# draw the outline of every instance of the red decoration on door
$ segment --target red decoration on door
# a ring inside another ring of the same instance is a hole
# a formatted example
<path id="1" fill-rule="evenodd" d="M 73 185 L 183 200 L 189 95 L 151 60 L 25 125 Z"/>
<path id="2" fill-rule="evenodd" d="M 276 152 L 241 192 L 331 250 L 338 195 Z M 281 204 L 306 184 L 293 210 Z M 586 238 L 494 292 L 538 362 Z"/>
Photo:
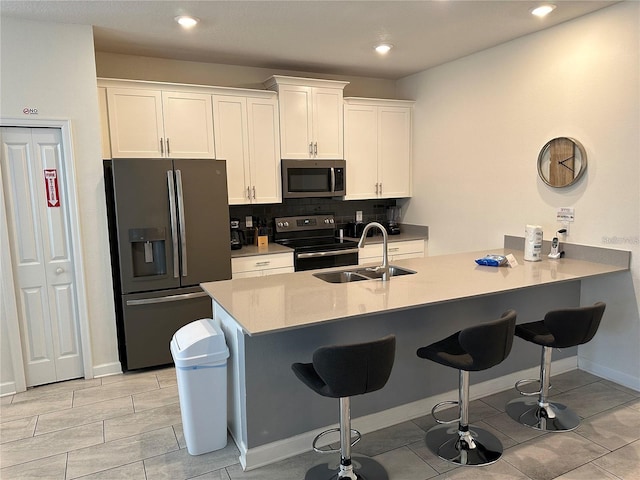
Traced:
<path id="1" fill-rule="evenodd" d="M 60 204 L 57 169 L 45 169 L 44 171 L 45 187 L 48 207 L 60 207 Z"/>

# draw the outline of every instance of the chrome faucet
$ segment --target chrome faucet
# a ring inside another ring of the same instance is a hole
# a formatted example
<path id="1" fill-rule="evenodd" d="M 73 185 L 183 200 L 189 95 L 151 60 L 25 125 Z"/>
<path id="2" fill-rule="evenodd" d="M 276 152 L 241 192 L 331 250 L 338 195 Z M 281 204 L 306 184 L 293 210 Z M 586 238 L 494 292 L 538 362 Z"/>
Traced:
<path id="1" fill-rule="evenodd" d="M 366 243 L 366 239 L 368 231 L 373 227 L 377 227 L 381 231 L 383 235 L 383 265 L 369 269 L 376 272 L 382 271 L 382 281 L 387 281 L 389 278 L 388 248 L 388 237 L 387 232 L 384 226 L 377 222 L 369 222 L 364 228 L 360 239 L 358 244 L 358 248 L 364 247 Z"/>

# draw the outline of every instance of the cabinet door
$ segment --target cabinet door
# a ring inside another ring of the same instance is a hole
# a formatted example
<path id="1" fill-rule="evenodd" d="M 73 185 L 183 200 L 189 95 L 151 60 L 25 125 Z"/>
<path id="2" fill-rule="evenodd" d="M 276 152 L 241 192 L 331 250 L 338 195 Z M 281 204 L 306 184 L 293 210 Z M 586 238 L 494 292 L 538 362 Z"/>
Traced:
<path id="1" fill-rule="evenodd" d="M 344 136 L 346 168 L 346 194 L 345 199 L 349 200 L 358 199 L 370 199 L 378 197 L 376 186 L 378 182 L 377 163 L 377 108 L 369 105 L 346 105 L 345 110 L 345 132 Z"/>
<path id="2" fill-rule="evenodd" d="M 386 198 L 410 197 L 411 193 L 411 109 L 404 107 L 379 107 L 378 116 L 378 179 L 381 185 L 379 196 Z"/>
<path id="3" fill-rule="evenodd" d="M 229 204 L 245 204 L 251 202 L 247 190 L 250 184 L 248 160 L 249 155 L 247 137 L 246 98 L 238 96 L 213 95 L 214 127 L 217 159 L 226 160 Z"/>
<path id="4" fill-rule="evenodd" d="M 281 188 L 280 154 L 277 99 L 267 99 L 247 98 L 248 135 L 247 134 L 251 183 L 251 203 L 282 203 Z"/>
<path id="5" fill-rule="evenodd" d="M 155 158 L 163 156 L 160 143 L 163 136 L 162 100 L 160 91 L 148 90 L 107 88 L 108 114 L 111 139 L 111 152 L 113 158 Z"/>
<path id="6" fill-rule="evenodd" d="M 281 86 L 279 89 L 281 158 L 286 159 L 302 159 L 311 157 L 312 155 L 310 148 L 312 141 L 312 128 L 311 124 L 312 120 L 311 110 L 312 102 L 312 89 L 309 87 L 295 86 Z"/>
<path id="7" fill-rule="evenodd" d="M 172 92 L 162 91 L 164 126 L 166 155 L 173 158 L 215 158 L 211 95 Z"/>
<path id="8" fill-rule="evenodd" d="M 320 159 L 343 159 L 343 93 L 341 89 L 325 88 L 313 88 L 313 115 L 312 125 L 313 129 L 312 138 L 314 151 L 313 157 Z"/>

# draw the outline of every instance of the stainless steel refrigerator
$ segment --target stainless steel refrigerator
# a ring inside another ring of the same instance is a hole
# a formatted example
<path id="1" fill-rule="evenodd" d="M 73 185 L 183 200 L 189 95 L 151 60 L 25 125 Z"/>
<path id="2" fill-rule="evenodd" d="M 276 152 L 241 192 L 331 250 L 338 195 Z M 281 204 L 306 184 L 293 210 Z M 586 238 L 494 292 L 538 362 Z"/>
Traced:
<path id="1" fill-rule="evenodd" d="M 229 219 L 225 160 L 173 159 L 114 159 L 104 161 L 105 185 L 106 190 L 119 353 L 123 369 L 128 370 L 167 364 L 172 362 L 169 346 L 173 334 L 182 326 L 195 320 L 212 316 L 211 299 L 199 288 L 199 283 L 231 278 Z"/>

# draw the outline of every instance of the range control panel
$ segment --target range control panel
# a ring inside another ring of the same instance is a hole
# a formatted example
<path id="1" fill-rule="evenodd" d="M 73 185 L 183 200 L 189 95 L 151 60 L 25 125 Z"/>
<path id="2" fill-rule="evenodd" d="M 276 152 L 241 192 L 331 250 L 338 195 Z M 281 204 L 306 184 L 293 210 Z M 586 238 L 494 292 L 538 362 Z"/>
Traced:
<path id="1" fill-rule="evenodd" d="M 335 227 L 334 215 L 313 215 L 311 216 L 279 217 L 274 219 L 276 232 L 280 233 L 285 232 L 294 232 L 310 230 L 331 229 L 332 231 Z"/>

